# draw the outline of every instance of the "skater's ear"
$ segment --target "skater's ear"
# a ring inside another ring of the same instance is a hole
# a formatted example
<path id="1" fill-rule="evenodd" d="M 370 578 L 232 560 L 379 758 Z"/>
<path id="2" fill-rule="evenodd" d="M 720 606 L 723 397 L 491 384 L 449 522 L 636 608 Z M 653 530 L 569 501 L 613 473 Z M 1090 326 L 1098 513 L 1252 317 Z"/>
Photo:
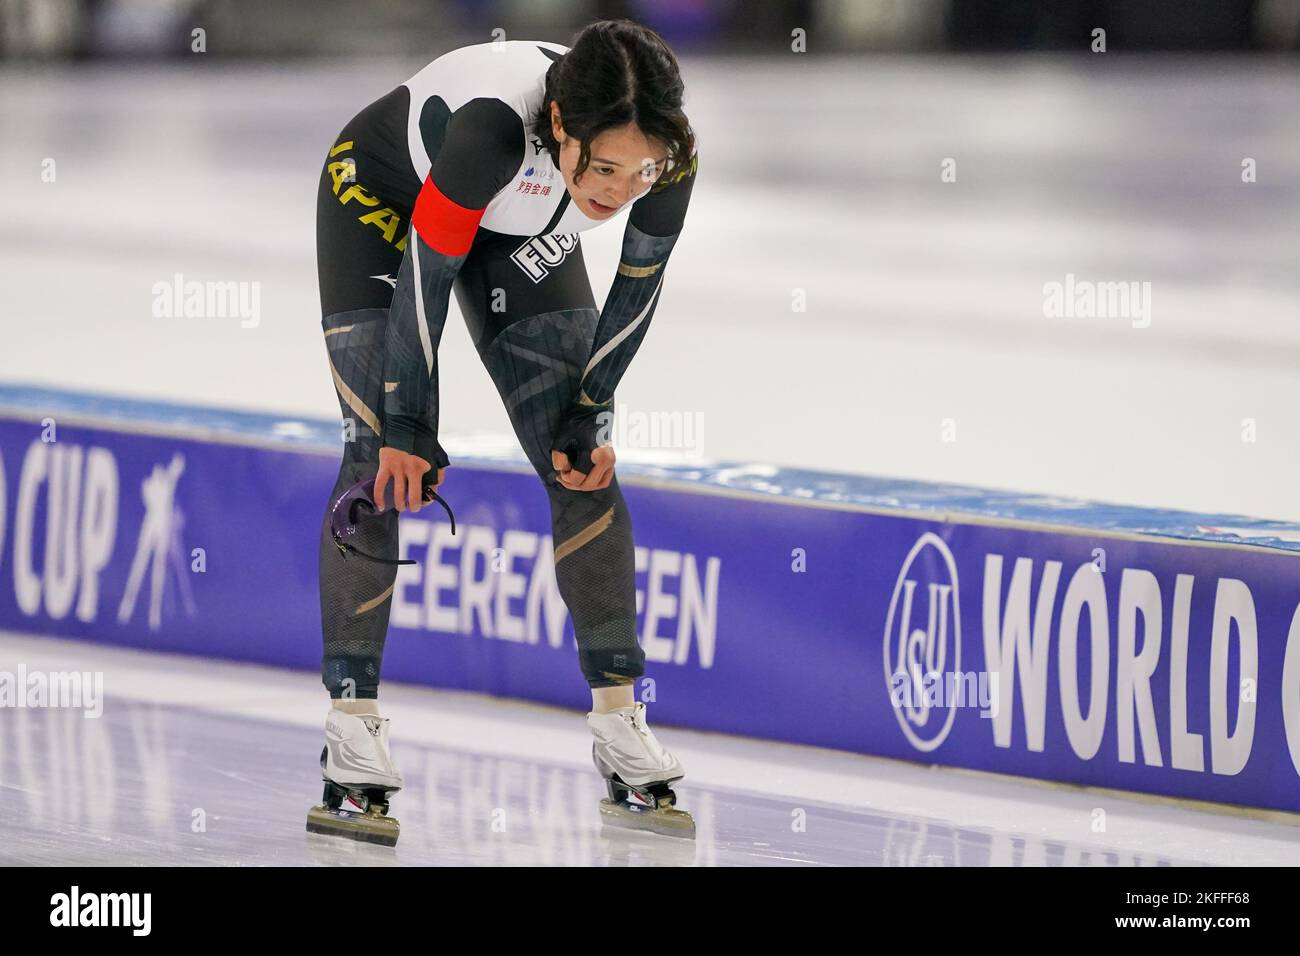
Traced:
<path id="1" fill-rule="evenodd" d="M 552 130 L 552 134 L 557 143 L 562 143 L 566 137 L 561 118 L 561 114 L 558 102 L 552 99 L 550 107 L 550 114 Z"/>

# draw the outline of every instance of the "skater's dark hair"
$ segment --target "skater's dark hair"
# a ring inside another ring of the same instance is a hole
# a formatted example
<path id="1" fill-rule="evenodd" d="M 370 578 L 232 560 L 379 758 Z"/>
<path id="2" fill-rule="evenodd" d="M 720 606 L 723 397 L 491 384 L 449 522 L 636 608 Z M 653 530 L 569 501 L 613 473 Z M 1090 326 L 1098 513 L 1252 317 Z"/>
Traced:
<path id="1" fill-rule="evenodd" d="M 648 137 L 667 146 L 669 170 L 689 161 L 694 150 L 694 134 L 682 109 L 684 87 L 677 60 L 665 41 L 655 31 L 627 19 L 595 21 L 577 33 L 569 51 L 547 69 L 544 99 L 534 118 L 535 133 L 558 164 L 559 146 L 552 132 L 551 101 L 558 103 L 564 130 L 580 141 L 580 154 L 573 178 L 578 179 L 590 165 L 590 143 L 604 131 L 633 123 Z M 666 185 L 671 177 L 662 175 L 658 184 Z"/>

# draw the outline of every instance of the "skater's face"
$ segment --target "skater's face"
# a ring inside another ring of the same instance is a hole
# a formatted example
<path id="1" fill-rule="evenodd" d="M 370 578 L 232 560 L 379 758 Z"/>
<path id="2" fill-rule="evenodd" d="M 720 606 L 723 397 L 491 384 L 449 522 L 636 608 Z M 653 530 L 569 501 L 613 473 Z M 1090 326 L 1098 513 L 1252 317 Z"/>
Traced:
<path id="1" fill-rule="evenodd" d="M 559 145 L 559 166 L 571 198 L 589 218 L 601 220 L 612 217 L 622 207 L 650 188 L 664 171 L 668 151 L 664 145 L 649 138 L 634 124 L 607 130 L 596 136 L 591 142 L 589 166 L 577 175 L 582 143 L 574 137 L 565 135 L 558 104 L 551 102 L 552 131 Z"/>

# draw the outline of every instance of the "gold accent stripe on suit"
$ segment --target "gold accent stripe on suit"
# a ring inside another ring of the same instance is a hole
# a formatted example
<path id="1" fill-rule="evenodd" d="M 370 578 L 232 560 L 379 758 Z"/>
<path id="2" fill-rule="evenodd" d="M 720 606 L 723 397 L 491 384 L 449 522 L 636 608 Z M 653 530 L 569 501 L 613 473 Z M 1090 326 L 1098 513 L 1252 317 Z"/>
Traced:
<path id="1" fill-rule="evenodd" d="M 381 434 L 381 425 L 376 415 L 352 390 L 342 378 L 330 357 L 330 368 L 335 386 L 343 400 L 376 435 Z"/>
<path id="2" fill-rule="evenodd" d="M 395 586 L 395 581 L 394 584 L 389 586 L 385 591 L 375 598 L 359 606 L 354 614 L 358 615 L 365 613 L 381 604 L 391 596 Z"/>
<path id="3" fill-rule="evenodd" d="M 555 562 L 557 563 L 565 557 L 591 541 L 608 529 L 613 522 L 613 507 L 585 528 L 559 545 L 555 549 Z"/>
<path id="4" fill-rule="evenodd" d="M 622 262 L 621 261 L 617 269 L 617 273 L 631 278 L 644 278 L 653 275 L 660 269 L 663 264 L 662 262 L 650 266 L 642 267 L 632 266 Z"/>

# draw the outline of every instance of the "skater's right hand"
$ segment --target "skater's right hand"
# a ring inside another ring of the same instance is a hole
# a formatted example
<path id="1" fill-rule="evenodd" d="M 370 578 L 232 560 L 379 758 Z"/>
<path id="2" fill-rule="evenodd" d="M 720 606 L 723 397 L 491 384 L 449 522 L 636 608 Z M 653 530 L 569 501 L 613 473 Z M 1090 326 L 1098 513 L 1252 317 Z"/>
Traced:
<path id="1" fill-rule="evenodd" d="M 552 465 L 556 472 L 556 482 L 570 490 L 587 492 L 601 490 L 608 487 L 613 479 L 616 456 L 612 446 L 607 445 L 594 448 L 591 453 L 592 469 L 585 474 L 572 466 L 568 454 L 552 449 Z"/>
<path id="2" fill-rule="evenodd" d="M 391 447 L 382 447 L 379 454 L 380 463 L 375 482 L 374 498 L 381 512 L 385 503 L 389 500 L 386 491 L 390 478 L 393 484 L 393 499 L 397 511 L 418 513 L 423 505 L 433 500 L 422 498 L 422 481 L 431 468 L 431 464 L 423 458 Z M 432 486 L 435 490 L 442 484 L 446 468 L 439 468 Z"/>
<path id="3" fill-rule="evenodd" d="M 575 400 L 561 419 L 552 438 L 551 447 L 552 471 L 551 480 L 568 490 L 590 492 L 608 488 L 613 478 L 616 455 L 608 438 L 612 419 L 612 398 L 601 404 L 581 404 Z"/>

